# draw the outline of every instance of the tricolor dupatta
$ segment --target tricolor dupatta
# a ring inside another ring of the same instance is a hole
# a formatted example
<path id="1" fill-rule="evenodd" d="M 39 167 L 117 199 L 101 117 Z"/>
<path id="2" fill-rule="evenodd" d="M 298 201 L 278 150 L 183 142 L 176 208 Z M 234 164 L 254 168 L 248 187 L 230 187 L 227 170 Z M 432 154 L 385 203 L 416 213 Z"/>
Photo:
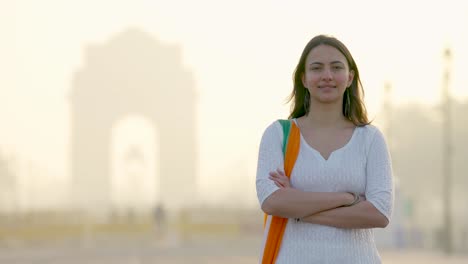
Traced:
<path id="1" fill-rule="evenodd" d="M 285 175 L 290 178 L 292 170 L 296 161 L 300 147 L 300 131 L 296 124 L 291 120 L 278 120 L 281 124 L 283 128 L 283 143 L 284 167 Z M 277 258 L 288 219 L 276 216 L 272 216 L 264 249 L 262 260 L 262 264 L 273 264 Z M 267 216 L 265 213 L 264 224 L 264 229 L 266 225 Z"/>

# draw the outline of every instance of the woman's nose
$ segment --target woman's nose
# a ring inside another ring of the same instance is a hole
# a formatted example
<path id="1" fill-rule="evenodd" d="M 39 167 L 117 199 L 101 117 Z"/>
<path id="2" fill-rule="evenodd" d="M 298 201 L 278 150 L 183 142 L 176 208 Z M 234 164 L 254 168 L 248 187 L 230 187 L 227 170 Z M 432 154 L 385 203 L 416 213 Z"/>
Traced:
<path id="1" fill-rule="evenodd" d="M 322 79 L 327 80 L 332 80 L 333 76 L 332 77 L 332 73 L 330 69 L 324 69 L 322 73 Z"/>

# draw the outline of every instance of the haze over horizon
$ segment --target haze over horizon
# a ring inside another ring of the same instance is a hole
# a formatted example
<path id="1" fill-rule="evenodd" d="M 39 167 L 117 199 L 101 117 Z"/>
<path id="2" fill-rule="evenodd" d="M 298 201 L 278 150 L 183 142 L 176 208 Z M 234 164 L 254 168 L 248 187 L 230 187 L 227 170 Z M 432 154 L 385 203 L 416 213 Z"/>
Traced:
<path id="1" fill-rule="evenodd" d="M 358 64 L 365 90 L 367 103 L 371 118 L 376 117 L 377 123 L 385 122 L 381 113 L 384 96 L 384 84 L 389 81 L 392 85 L 391 102 L 397 106 L 409 104 L 437 105 L 440 101 L 444 65 L 443 50 L 448 47 L 452 50 L 450 89 L 454 99 L 467 102 L 468 94 L 468 77 L 463 70 L 468 68 L 468 3 L 461 1 L 335 1 L 331 3 L 320 1 L 246 1 L 227 2 L 206 0 L 198 1 L 64 1 L 49 0 L 39 1 L 20 0 L 12 2 L 0 2 L 0 40 L 2 47 L 0 51 L 0 120 L 0 151 L 20 164 L 21 175 L 33 175 L 30 170 L 40 169 L 36 178 L 25 178 L 21 181 L 37 194 L 51 189 L 42 182 L 57 181 L 65 185 L 70 177 L 70 107 L 69 96 L 75 74 L 86 62 L 86 54 L 92 47 L 106 45 L 112 38 L 129 29 L 141 30 L 160 42 L 179 50 L 182 61 L 194 78 L 197 105 L 198 185 L 199 201 L 211 203 L 232 202 L 244 190 L 242 203 L 256 207 L 254 184 L 257 150 L 261 135 L 268 124 L 278 118 L 285 118 L 290 107 L 284 103 L 292 88 L 291 76 L 301 52 L 308 40 L 315 35 L 323 33 L 336 36 L 347 45 Z M 143 130 L 147 128 L 136 121 L 132 125 Z M 59 197 L 66 196 L 66 190 L 57 190 Z M 45 197 L 44 203 L 56 203 Z"/>

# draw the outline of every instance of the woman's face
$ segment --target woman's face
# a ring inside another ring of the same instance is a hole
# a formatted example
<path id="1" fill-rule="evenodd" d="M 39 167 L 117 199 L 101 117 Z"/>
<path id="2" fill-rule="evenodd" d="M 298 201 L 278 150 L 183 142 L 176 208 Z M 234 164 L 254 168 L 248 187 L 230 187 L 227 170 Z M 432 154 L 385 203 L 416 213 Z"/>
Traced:
<path id="1" fill-rule="evenodd" d="M 329 104 L 330 103 L 342 103 L 342 99 L 346 88 L 351 85 L 354 76 L 354 72 L 349 70 L 349 66 L 345 57 L 339 50 L 331 46 L 325 45 L 319 45 L 311 50 L 308 55 L 305 62 L 305 70 L 302 79 L 304 87 L 309 90 L 311 103 L 317 102 Z"/>

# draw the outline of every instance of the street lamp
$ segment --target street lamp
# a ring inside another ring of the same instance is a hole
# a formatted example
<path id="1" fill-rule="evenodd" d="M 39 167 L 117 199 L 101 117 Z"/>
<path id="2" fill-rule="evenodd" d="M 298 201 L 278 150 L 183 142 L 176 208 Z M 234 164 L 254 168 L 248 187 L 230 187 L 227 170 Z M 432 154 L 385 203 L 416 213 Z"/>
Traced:
<path id="1" fill-rule="evenodd" d="M 443 247 L 446 254 L 450 254 L 453 253 L 453 241 L 452 237 L 453 231 L 452 221 L 451 198 L 452 174 L 452 169 L 451 165 L 452 161 L 452 148 L 451 144 L 452 126 L 450 111 L 451 103 L 449 88 L 450 73 L 451 51 L 448 47 L 444 52 L 444 58 L 445 64 L 442 95 L 442 103 L 443 121 L 442 134 L 443 138 L 442 165 L 443 187 L 443 192 L 444 228 Z"/>

